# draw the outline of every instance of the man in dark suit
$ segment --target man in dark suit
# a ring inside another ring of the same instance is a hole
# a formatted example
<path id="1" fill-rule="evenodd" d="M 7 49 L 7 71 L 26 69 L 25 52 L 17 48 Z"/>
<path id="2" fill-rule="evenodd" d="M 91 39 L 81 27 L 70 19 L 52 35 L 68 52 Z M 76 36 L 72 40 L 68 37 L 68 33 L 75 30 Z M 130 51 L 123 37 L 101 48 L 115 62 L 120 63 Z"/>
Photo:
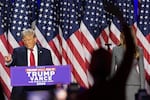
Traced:
<path id="1" fill-rule="evenodd" d="M 37 45 L 37 39 L 35 33 L 32 29 L 27 29 L 22 32 L 22 40 L 24 44 L 25 45 L 14 49 L 12 55 L 5 56 L 5 60 L 6 64 L 8 67 L 13 66 L 17 66 L 15 67 L 22 66 L 30 66 L 28 67 L 34 66 L 51 65 L 53 65 L 53 63 L 50 50 L 47 49 L 42 47 L 39 45 Z M 39 86 L 29 87 L 25 87 L 19 86 L 21 87 L 13 87 L 11 95 L 11 100 L 21 100 L 18 98 L 24 98 L 21 96 L 23 96 L 25 92 L 29 91 L 46 90 L 54 89 L 55 86 Z M 30 56 L 30 55 L 31 51 L 34 57 L 34 65 L 31 65 Z M 32 48 L 32 52 L 31 50 Z"/>

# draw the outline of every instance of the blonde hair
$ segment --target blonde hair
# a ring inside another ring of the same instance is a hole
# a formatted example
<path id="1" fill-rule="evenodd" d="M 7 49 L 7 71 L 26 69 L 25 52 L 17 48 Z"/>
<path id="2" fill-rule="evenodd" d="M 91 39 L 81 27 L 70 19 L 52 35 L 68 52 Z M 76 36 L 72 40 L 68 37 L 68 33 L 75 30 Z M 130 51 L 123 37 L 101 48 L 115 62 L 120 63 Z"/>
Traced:
<path id="1" fill-rule="evenodd" d="M 124 45 L 122 46 L 126 47 L 126 43 L 125 39 L 124 34 L 122 31 L 120 34 L 120 45 Z M 133 27 L 130 27 L 133 38 L 136 46 L 138 46 L 137 43 L 136 37 L 136 33 Z M 140 56 L 138 47 L 136 47 L 136 51 L 134 55 L 137 60 L 139 57 Z"/>
<path id="2" fill-rule="evenodd" d="M 33 29 L 30 28 L 28 29 L 23 30 L 21 34 L 22 36 L 22 38 L 27 35 L 33 35 L 33 37 L 36 37 L 35 32 Z"/>
<path id="3" fill-rule="evenodd" d="M 119 45 L 124 45 L 125 47 L 126 42 L 125 44 L 125 40 L 124 33 L 122 31 L 120 34 L 120 41 Z"/>

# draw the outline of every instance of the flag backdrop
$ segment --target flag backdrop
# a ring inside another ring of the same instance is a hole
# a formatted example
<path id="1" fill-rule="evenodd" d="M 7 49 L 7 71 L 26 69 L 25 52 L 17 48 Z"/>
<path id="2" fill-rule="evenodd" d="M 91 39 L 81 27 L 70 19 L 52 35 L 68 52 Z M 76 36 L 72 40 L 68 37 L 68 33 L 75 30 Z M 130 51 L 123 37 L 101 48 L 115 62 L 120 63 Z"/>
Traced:
<path id="1" fill-rule="evenodd" d="M 9 15 L 12 14 L 9 12 L 11 12 L 10 10 L 11 6 L 9 0 L 1 0 L 0 3 L 0 82 L 2 85 L 4 92 L 4 93 L 7 99 L 10 95 L 11 89 L 12 89 L 10 85 L 10 74 L 9 69 L 5 67 L 4 56 L 8 54 L 8 45 L 9 45 L 7 37 L 7 32 L 9 25 L 9 17 L 10 19 Z"/>
<path id="2" fill-rule="evenodd" d="M 146 79 L 150 81 L 150 1 L 148 0 L 141 0 L 139 8 L 139 16 L 137 22 L 137 24 L 135 26 L 137 30 L 136 29 L 137 33 L 138 43 L 142 48 L 143 46 L 144 54 L 145 69 L 146 71 Z"/>
<path id="3" fill-rule="evenodd" d="M 111 49 L 119 43 L 120 28 L 119 22 L 116 17 L 108 12 L 104 8 L 104 4 L 102 0 L 1 0 L 0 3 L 0 81 L 3 87 L 6 100 L 9 99 L 12 88 L 10 84 L 10 74 L 9 69 L 5 65 L 4 58 L 8 53 L 12 53 L 13 48 L 18 47 L 22 45 L 21 36 L 21 31 L 27 28 L 33 28 L 35 31 L 38 39 L 38 43 L 42 45 L 42 46 L 51 50 L 52 54 L 53 61 L 55 65 L 66 64 L 70 64 L 72 73 L 72 82 L 76 82 L 82 86 L 87 88 L 94 83 L 88 70 L 88 66 L 90 62 L 91 56 L 92 51 L 101 47 L 107 48 L 106 44 L 112 44 L 110 47 Z M 149 9 L 150 1 L 148 0 L 141 0 L 140 5 L 137 12 L 136 12 L 133 0 L 104 0 L 118 7 L 127 23 L 133 26 L 137 33 L 138 44 L 143 47 L 144 53 L 144 60 L 146 75 L 146 79 L 150 80 L 150 35 L 149 37 L 150 29 L 150 7 Z M 138 16 L 135 16 L 135 13 L 138 13 Z"/>

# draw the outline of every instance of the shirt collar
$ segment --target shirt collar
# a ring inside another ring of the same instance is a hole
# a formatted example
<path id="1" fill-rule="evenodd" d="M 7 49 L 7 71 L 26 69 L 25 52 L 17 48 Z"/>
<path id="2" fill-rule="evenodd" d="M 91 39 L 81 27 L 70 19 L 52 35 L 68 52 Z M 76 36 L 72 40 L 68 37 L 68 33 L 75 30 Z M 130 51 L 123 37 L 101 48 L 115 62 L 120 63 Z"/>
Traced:
<path id="1" fill-rule="evenodd" d="M 37 50 L 37 45 L 35 45 L 33 49 L 33 51 Z"/>

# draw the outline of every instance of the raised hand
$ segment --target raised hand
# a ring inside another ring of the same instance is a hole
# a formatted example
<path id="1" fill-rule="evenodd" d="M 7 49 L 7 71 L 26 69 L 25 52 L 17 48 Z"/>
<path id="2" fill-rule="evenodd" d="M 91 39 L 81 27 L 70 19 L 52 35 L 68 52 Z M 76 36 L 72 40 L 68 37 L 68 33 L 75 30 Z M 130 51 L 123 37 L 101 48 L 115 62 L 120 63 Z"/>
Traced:
<path id="1" fill-rule="evenodd" d="M 8 56 L 4 56 L 4 59 L 6 63 L 8 63 L 12 61 L 12 57 L 11 54 L 8 54 Z"/>

